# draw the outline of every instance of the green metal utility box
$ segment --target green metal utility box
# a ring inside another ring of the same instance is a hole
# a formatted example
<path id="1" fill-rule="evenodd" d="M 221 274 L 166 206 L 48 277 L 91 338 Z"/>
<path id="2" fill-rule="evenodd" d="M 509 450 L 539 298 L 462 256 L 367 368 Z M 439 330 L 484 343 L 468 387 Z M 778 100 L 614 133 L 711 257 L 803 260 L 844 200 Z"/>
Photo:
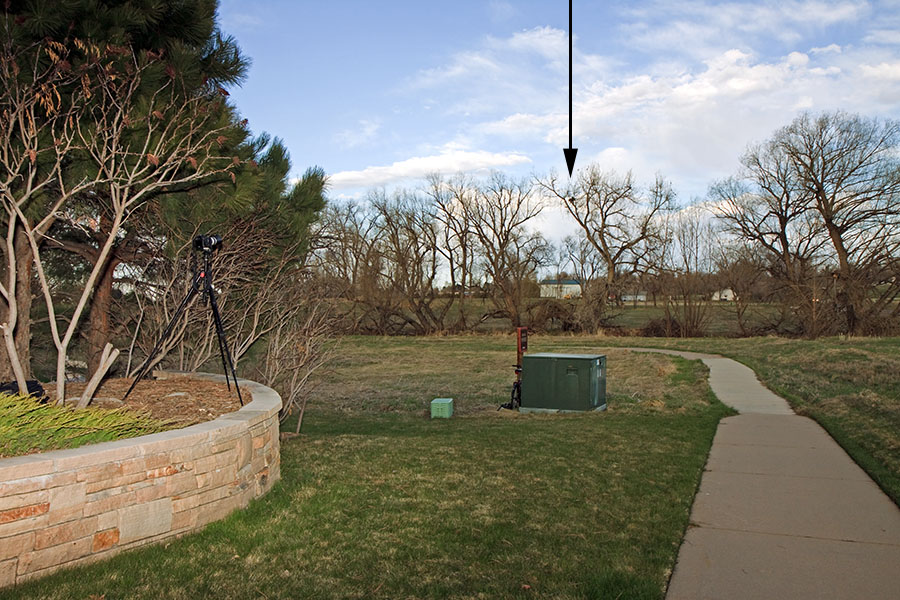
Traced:
<path id="1" fill-rule="evenodd" d="M 521 412 L 560 412 L 602 410 L 606 409 L 606 355 L 583 354 L 535 353 L 523 355 L 522 374 L 522 391 Z"/>
<path id="2" fill-rule="evenodd" d="M 431 418 L 448 418 L 452 417 L 453 409 L 453 398 L 436 398 L 431 401 Z"/>

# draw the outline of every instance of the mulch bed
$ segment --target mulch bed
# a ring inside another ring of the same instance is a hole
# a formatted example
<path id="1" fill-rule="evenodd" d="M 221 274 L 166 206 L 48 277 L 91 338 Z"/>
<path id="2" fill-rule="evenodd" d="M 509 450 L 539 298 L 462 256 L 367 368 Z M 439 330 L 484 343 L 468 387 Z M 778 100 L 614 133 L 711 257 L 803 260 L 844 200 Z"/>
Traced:
<path id="1" fill-rule="evenodd" d="M 107 379 L 98 389 L 90 406 L 102 408 L 116 408 L 124 406 L 134 410 L 149 412 L 155 419 L 175 421 L 180 427 L 214 419 L 223 414 L 238 411 L 240 403 L 232 384 L 230 393 L 225 383 L 196 379 L 185 376 L 168 376 L 164 379 L 144 379 L 138 383 L 126 400 L 121 400 L 132 383 L 132 379 Z M 67 383 L 65 396 L 73 403 L 78 401 L 86 383 Z M 240 388 L 245 405 L 252 400 L 250 389 Z M 55 401 L 55 384 L 44 385 L 51 401 Z"/>

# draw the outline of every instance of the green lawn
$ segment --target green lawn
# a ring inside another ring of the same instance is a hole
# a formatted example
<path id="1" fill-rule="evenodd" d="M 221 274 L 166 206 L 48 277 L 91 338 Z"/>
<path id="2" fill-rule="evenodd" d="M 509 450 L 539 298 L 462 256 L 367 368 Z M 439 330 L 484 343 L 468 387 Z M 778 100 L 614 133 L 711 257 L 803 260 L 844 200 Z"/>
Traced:
<path id="1" fill-rule="evenodd" d="M 162 546 L 140 550 L 1 592 L 0 598 L 163 598 L 662 598 L 688 518 L 689 511 L 719 418 L 729 412 L 708 393 L 706 368 L 699 362 L 613 350 L 609 352 L 610 410 L 605 413 L 577 415 L 522 415 L 495 410 L 506 398 L 514 355 L 510 336 L 467 336 L 446 338 L 353 338 L 342 341 L 339 359 L 323 379 L 305 419 L 304 435 L 282 444 L 283 479 L 269 495 L 202 532 Z M 432 421 L 424 417 L 430 398 L 449 395 L 459 400 L 457 417 Z M 533 351 L 557 349 L 546 339 L 534 338 Z"/>
<path id="2" fill-rule="evenodd" d="M 772 337 L 733 339 L 717 339 L 711 338 L 682 340 L 653 338 L 554 337 L 546 342 L 556 347 L 575 348 L 617 345 L 676 348 L 721 354 L 742 362 L 754 370 L 765 385 L 786 399 L 798 413 L 816 419 L 896 503 L 900 506 L 900 338 L 827 338 L 813 341 Z"/>

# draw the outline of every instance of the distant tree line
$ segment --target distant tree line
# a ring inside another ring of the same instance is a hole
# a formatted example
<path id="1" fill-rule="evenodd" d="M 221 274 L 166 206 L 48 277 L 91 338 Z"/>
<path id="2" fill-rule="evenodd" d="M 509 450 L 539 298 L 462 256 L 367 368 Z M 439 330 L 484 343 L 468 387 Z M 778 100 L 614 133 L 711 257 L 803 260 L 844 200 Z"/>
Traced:
<path id="1" fill-rule="evenodd" d="M 564 182 L 554 175 L 516 182 L 499 172 L 484 180 L 434 175 L 420 189 L 375 190 L 363 201 L 329 205 L 317 227 L 314 261 L 318 277 L 339 308 L 346 331 L 383 334 L 423 334 L 474 330 L 488 319 L 506 318 L 508 325 L 593 332 L 607 327 L 628 298 L 641 292 L 663 312 L 641 330 L 641 334 L 695 337 L 706 333 L 713 299 L 723 290 L 729 290 L 732 312 L 741 335 L 772 333 L 798 336 L 887 334 L 900 332 L 900 129 L 898 123 L 836 112 L 817 115 L 803 114 L 764 142 L 747 148 L 736 175 L 712 184 L 707 197 L 679 207 L 672 185 L 659 175 L 648 185 L 642 185 L 631 175 L 589 165 Z M 562 206 L 579 233 L 554 246 L 537 230 L 535 218 L 552 203 Z M 537 297 L 541 274 L 578 280 L 581 297 L 566 301 Z"/>

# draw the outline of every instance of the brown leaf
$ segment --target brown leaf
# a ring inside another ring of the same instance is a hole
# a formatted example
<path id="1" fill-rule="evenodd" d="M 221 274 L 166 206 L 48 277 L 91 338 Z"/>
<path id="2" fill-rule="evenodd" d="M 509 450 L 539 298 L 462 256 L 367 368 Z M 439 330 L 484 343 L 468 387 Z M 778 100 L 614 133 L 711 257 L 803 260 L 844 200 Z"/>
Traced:
<path id="1" fill-rule="evenodd" d="M 193 157 L 189 156 L 186 160 L 194 169 L 197 169 L 198 164 L 196 159 Z"/>
<path id="2" fill-rule="evenodd" d="M 235 172 L 229 172 L 231 179 L 233 184 L 236 184 L 236 177 L 234 173 Z"/>
<path id="3" fill-rule="evenodd" d="M 163 119 L 164 117 L 164 115 L 158 110 L 154 110 L 152 113 L 153 116 L 159 119 Z"/>
<path id="4" fill-rule="evenodd" d="M 230 95 L 224 88 L 220 87 L 217 88 L 217 89 L 220 94 L 225 97 L 227 97 Z"/>
<path id="5" fill-rule="evenodd" d="M 34 149 L 30 149 L 27 151 L 30 159 L 30 161 L 33 165 L 36 161 L 36 152 Z"/>
<path id="6" fill-rule="evenodd" d="M 149 163 L 155 167 L 159 166 L 159 159 L 154 154 L 150 153 L 147 154 L 147 159 Z"/>
<path id="7" fill-rule="evenodd" d="M 232 161 L 235 166 L 240 166 L 241 162 L 239 157 L 237 156 L 233 156 Z"/>
<path id="8" fill-rule="evenodd" d="M 220 147 L 224 145 L 227 140 L 227 138 L 223 135 L 219 135 L 216 139 L 217 142 Z"/>
<path id="9" fill-rule="evenodd" d="M 252 159 L 249 162 L 250 166 L 253 168 L 257 168 L 258 166 L 258 162 Z"/>

